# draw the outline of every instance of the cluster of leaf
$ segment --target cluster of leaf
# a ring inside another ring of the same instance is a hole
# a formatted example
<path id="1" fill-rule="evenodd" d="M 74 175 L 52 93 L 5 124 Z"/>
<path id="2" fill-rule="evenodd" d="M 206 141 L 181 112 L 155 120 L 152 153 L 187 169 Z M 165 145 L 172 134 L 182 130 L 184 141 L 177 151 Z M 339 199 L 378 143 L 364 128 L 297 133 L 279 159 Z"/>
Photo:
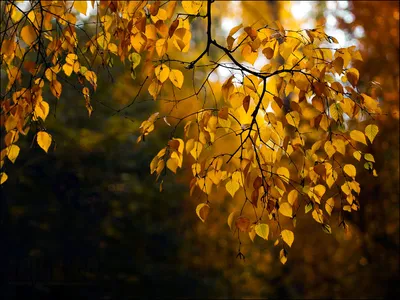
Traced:
<path id="1" fill-rule="evenodd" d="M 45 131 L 44 123 L 50 107 L 41 97 L 44 88 L 48 88 L 56 98 L 60 98 L 63 86 L 59 80 L 76 79 L 90 115 L 92 111 L 90 100 L 90 87 L 94 92 L 98 83 L 94 65 L 112 66 L 113 56 L 131 64 L 132 78 L 136 78 L 136 69 L 140 67 L 149 94 L 156 100 L 162 92 L 168 92 L 167 82 L 180 90 L 184 85 L 184 73 L 178 69 L 181 64 L 195 72 L 200 61 L 206 61 L 209 71 L 200 89 L 185 98 L 195 102 L 207 82 L 215 98 L 210 104 L 205 101 L 202 108 L 178 117 L 174 125 L 169 124 L 165 117 L 156 112 L 141 124 L 139 142 L 155 128 L 154 124 L 162 118 L 172 128 L 171 139 L 150 164 L 151 174 L 164 175 L 168 169 L 175 173 L 183 164 L 184 155 L 191 161 L 193 177 L 190 183 L 191 192 L 200 191 L 206 196 L 206 201 L 197 207 L 197 213 L 202 221 L 206 220 L 212 205 L 208 197 L 217 188 L 222 186 L 232 197 L 241 197 L 244 205 L 228 217 L 229 225 L 237 230 L 240 243 L 240 232 L 247 232 L 253 240 L 256 234 L 265 239 L 275 239 L 277 244 L 282 241 L 281 262 L 285 263 L 287 253 L 284 242 L 290 247 L 294 240 L 294 230 L 297 211 L 303 206 L 327 233 L 331 232 L 329 217 L 334 207 L 350 212 L 359 209 L 358 195 L 360 190 L 353 161 L 362 161 L 366 169 L 375 175 L 373 155 L 359 147 L 367 144 L 366 137 L 372 142 L 379 131 L 377 125 L 369 124 L 363 132 L 352 129 L 351 120 L 359 121 L 381 113 L 377 101 L 356 89 L 360 74 L 351 62 L 363 59 L 355 47 L 343 48 L 330 47 L 338 41 L 319 28 L 310 30 L 285 30 L 279 22 L 260 28 L 240 25 L 232 28 L 225 42 L 217 42 L 212 35 L 212 0 L 206 2 L 198 1 L 169 2 L 153 1 L 92 1 L 92 6 L 97 8 L 96 30 L 80 45 L 76 31 L 80 30 L 76 13 L 87 14 L 87 1 L 32 1 L 28 12 L 21 10 L 15 2 L 9 1 L 4 5 L 5 25 L 2 35 L 2 61 L 8 76 L 8 84 L 1 100 L 1 126 L 6 130 L 6 146 L 1 153 L 2 168 L 6 157 L 13 163 L 20 152 L 16 142 L 20 133 L 25 134 L 33 124 L 38 128 L 37 143 L 47 152 L 52 142 L 51 135 Z M 189 51 L 192 38 L 191 21 L 202 18 L 207 20 L 207 44 L 203 52 L 194 60 L 187 62 L 179 58 Z M 214 93 L 209 77 L 219 68 L 226 68 L 232 74 L 223 84 L 219 93 Z M 221 58 L 215 62 L 209 55 L 211 50 L 222 52 Z M 183 139 L 173 136 L 181 124 L 185 130 Z M 345 216 L 341 215 L 340 224 L 346 229 Z M 7 174 L 1 172 L 1 184 L 7 180 Z M 256 61 L 266 61 L 261 67 L 255 67 Z"/>

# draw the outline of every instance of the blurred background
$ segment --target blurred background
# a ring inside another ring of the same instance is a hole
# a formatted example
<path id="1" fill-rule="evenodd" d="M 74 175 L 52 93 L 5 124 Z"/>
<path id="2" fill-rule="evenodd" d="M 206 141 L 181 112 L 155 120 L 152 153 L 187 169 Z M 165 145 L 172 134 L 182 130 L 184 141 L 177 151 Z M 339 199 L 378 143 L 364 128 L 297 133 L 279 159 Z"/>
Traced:
<path id="1" fill-rule="evenodd" d="M 347 234 L 333 224 L 333 235 L 326 235 L 310 216 L 299 217 L 295 242 L 292 247 L 286 265 L 279 263 L 279 250 L 270 243 L 257 238 L 254 244 L 245 239 L 242 251 L 246 256 L 246 261 L 237 259 L 237 242 L 226 222 L 230 206 L 229 196 L 218 194 L 221 199 L 205 224 L 200 222 L 194 211 L 200 199 L 189 196 L 190 167 L 187 163 L 177 176 L 165 175 L 162 193 L 149 170 L 150 161 L 165 144 L 171 131 L 167 126 L 159 126 L 144 143 L 136 144 L 140 123 L 155 111 L 166 109 L 163 102 L 155 102 L 146 94 L 127 110 L 116 116 L 113 111 L 129 103 L 137 93 L 138 86 L 126 68 L 115 62 L 111 78 L 106 71 L 100 72 L 97 91 L 91 103 L 96 111 L 88 118 L 84 100 L 76 90 L 66 88 L 58 103 L 50 94 L 46 97 L 52 108 L 46 124 L 56 142 L 56 150 L 46 154 L 33 143 L 34 129 L 27 138 L 20 140 L 22 150 L 15 164 L 7 166 L 8 182 L 0 187 L 2 228 L 1 265 L 3 299 L 13 299 L 21 296 L 54 297 L 89 297 L 96 299 L 151 297 L 227 298 L 382 298 L 399 292 L 399 34 L 399 3 L 395 1 L 319 1 L 315 2 L 261 1 L 223 1 L 214 3 L 215 35 L 223 36 L 243 19 L 243 24 L 252 24 L 263 17 L 268 23 L 279 19 L 285 28 L 311 28 L 323 24 L 327 33 L 338 38 L 341 47 L 355 45 L 360 48 L 364 60 L 358 67 L 361 73 L 359 88 L 379 99 L 384 114 L 376 119 L 380 132 L 369 152 L 375 156 L 379 177 L 374 177 L 361 167 L 358 172 L 362 190 L 360 197 L 361 211 L 346 215 L 350 229 Z M 200 52 L 204 44 L 202 21 L 194 21 L 193 26 L 195 40 L 190 49 Z"/>

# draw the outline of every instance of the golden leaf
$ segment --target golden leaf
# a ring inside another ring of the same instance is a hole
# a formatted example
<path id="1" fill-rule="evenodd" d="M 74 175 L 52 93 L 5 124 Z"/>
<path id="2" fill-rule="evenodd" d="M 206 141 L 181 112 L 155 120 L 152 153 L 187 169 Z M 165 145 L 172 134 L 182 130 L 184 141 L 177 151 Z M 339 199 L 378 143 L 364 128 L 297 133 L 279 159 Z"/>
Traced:
<path id="1" fill-rule="evenodd" d="M 269 226 L 266 224 L 257 224 L 255 227 L 255 231 L 257 235 L 266 240 L 268 239 L 269 231 Z"/>
<path id="2" fill-rule="evenodd" d="M 196 15 L 199 11 L 202 5 L 202 1 L 182 1 L 181 3 L 184 10 L 189 14 L 191 14 Z"/>
<path id="3" fill-rule="evenodd" d="M 1 174 L 0 172 L 0 185 L 7 181 L 8 177 L 6 173 L 2 172 Z"/>
<path id="4" fill-rule="evenodd" d="M 44 131 L 41 131 L 37 133 L 37 142 L 40 147 L 47 153 L 52 141 L 52 139 L 51 135 Z"/>
<path id="5" fill-rule="evenodd" d="M 343 169 L 345 173 L 349 176 L 353 178 L 356 176 L 356 167 L 355 169 L 354 165 L 348 164 L 346 164 Z"/>
<path id="6" fill-rule="evenodd" d="M 325 205 L 325 209 L 330 216 L 331 214 L 331 213 L 334 207 L 334 200 L 333 198 L 329 198 L 326 202 Z"/>
<path id="7" fill-rule="evenodd" d="M 184 81 L 184 77 L 182 72 L 181 71 L 176 69 L 173 69 L 170 71 L 169 78 L 174 85 L 178 88 L 180 89 L 182 86 Z"/>
<path id="8" fill-rule="evenodd" d="M 10 145 L 8 148 L 8 153 L 7 155 L 9 160 L 13 163 L 14 163 L 19 154 L 20 150 L 19 146 L 15 145 Z"/>
<path id="9" fill-rule="evenodd" d="M 235 194 L 240 187 L 239 183 L 237 181 L 233 180 L 230 180 L 226 183 L 225 187 L 226 189 L 233 198 Z"/>
<path id="10" fill-rule="evenodd" d="M 293 111 L 287 114 L 286 115 L 286 119 L 288 123 L 289 124 L 297 128 L 299 128 L 298 127 L 300 123 L 300 116 L 298 112 L 297 111 Z"/>
<path id="11" fill-rule="evenodd" d="M 365 131 L 365 135 L 367 136 L 371 143 L 372 143 L 377 134 L 378 134 L 379 130 L 378 126 L 374 125 L 375 124 L 371 124 L 367 126 L 366 125 Z"/>
<path id="12" fill-rule="evenodd" d="M 292 231 L 288 230 L 283 230 L 281 233 L 282 238 L 285 243 L 286 243 L 290 248 L 293 243 L 294 241 L 294 235 Z"/>
<path id="13" fill-rule="evenodd" d="M 168 48 L 168 46 L 167 39 L 158 39 L 156 43 L 156 48 L 157 54 L 161 57 L 165 54 Z"/>
<path id="14" fill-rule="evenodd" d="M 164 64 L 159 64 L 155 69 L 155 74 L 158 80 L 162 83 L 166 81 L 169 77 L 170 71 L 169 67 Z"/>
<path id="15" fill-rule="evenodd" d="M 283 203 L 282 203 L 279 208 L 279 212 L 283 215 L 287 217 L 292 217 L 293 212 L 292 210 L 292 206 L 287 202 Z"/>
<path id="16" fill-rule="evenodd" d="M 78 12 L 83 14 L 86 15 L 87 11 L 87 1 L 78 0 L 80 1 L 75 0 L 74 3 L 74 7 Z"/>
<path id="17" fill-rule="evenodd" d="M 22 28 L 20 33 L 21 37 L 25 43 L 29 46 L 38 38 L 37 33 L 32 25 L 26 25 L 26 26 Z"/>
<path id="18" fill-rule="evenodd" d="M 281 178 L 281 179 L 287 183 L 289 183 L 290 175 L 289 171 L 288 169 L 284 167 L 280 167 L 279 169 L 278 167 L 277 173 Z"/>
<path id="19" fill-rule="evenodd" d="M 354 158 L 356 158 L 359 162 L 361 158 L 361 152 L 357 150 L 358 151 L 354 151 L 353 154 Z"/>
<path id="20" fill-rule="evenodd" d="M 356 130 L 352 130 L 350 133 L 350 137 L 355 141 L 360 142 L 366 145 L 367 145 L 366 139 L 364 133 L 363 133 L 360 131 Z"/>

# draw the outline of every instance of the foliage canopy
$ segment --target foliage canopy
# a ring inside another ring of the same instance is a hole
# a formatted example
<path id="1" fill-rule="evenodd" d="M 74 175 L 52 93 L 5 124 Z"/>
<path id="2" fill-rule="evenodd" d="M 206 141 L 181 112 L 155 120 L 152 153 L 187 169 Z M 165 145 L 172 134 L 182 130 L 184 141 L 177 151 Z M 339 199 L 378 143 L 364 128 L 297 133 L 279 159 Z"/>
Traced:
<path id="1" fill-rule="evenodd" d="M 174 173 L 183 166 L 183 159 L 190 161 L 191 171 L 190 193 L 201 195 L 205 200 L 197 206 L 196 213 L 204 223 L 215 206 L 208 196 L 222 189 L 231 196 L 242 199 L 242 204 L 227 216 L 229 228 L 237 234 L 239 244 L 238 257 L 245 258 L 240 250 L 241 236 L 247 233 L 253 241 L 257 236 L 281 246 L 280 261 L 286 263 L 288 251 L 295 239 L 296 216 L 302 213 L 310 214 L 326 233 L 331 233 L 330 216 L 334 208 L 340 209 L 339 223 L 346 231 L 347 227 L 343 212 L 357 211 L 360 206 L 357 196 L 360 192 L 356 165 L 361 163 L 373 176 L 377 176 L 374 156 L 366 150 L 379 132 L 378 126 L 373 124 L 374 116 L 381 113 L 378 101 L 356 88 L 360 75 L 353 63 L 363 58 L 355 46 L 347 48 L 339 47 L 335 37 L 327 35 L 322 28 L 298 30 L 285 29 L 278 21 L 270 25 L 259 21 L 249 25 L 239 24 L 231 29 L 227 37 L 217 39 L 213 25 L 213 1 L 32 1 L 22 10 L 19 1 L 2 2 L 1 41 L 1 68 L 7 75 L 7 82 L 1 94 L 1 129 L 4 134 L 4 146 L 1 151 L 1 184 L 7 181 L 6 167 L 9 160 L 13 164 L 21 151 L 17 141 L 33 127 L 36 131 L 34 142 L 47 153 L 56 144 L 44 123 L 50 111 L 49 101 L 42 96 L 48 91 L 61 102 L 64 89 L 70 86 L 80 90 L 88 115 L 92 115 L 99 69 L 111 71 L 116 58 L 128 66 L 138 88 L 136 96 L 126 106 L 114 111 L 120 115 L 146 92 L 154 99 L 171 105 L 167 112 L 156 112 L 142 122 L 137 143 L 144 141 L 155 128 L 162 125 L 171 127 L 170 138 L 150 163 L 150 172 L 159 180 L 170 171 Z M 200 47 L 196 41 L 199 27 L 205 28 L 205 44 L 199 53 L 193 53 L 193 46 Z M 81 16 L 87 14 L 89 5 L 97 11 L 97 16 L 84 25 Z M 219 69 L 227 69 L 230 75 L 220 83 L 215 77 Z M 355 129 L 354 122 L 369 120 L 363 131 Z"/>

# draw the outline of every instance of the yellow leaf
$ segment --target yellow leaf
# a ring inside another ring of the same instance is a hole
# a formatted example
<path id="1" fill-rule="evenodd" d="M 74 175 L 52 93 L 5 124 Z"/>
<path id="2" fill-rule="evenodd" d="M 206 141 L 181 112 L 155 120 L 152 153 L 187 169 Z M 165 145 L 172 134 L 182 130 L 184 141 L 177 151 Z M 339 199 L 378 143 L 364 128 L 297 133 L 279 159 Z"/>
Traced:
<path id="1" fill-rule="evenodd" d="M 202 5 L 202 1 L 182 1 L 181 3 L 184 10 L 189 14 L 191 14 L 196 15 L 199 11 Z"/>
<path id="2" fill-rule="evenodd" d="M 361 152 L 360 151 L 357 151 L 353 152 L 354 159 L 355 157 L 359 162 L 361 158 Z"/>
<path id="3" fill-rule="evenodd" d="M 339 114 L 338 107 L 336 103 L 333 103 L 329 108 L 329 112 L 331 117 L 336 121 L 339 119 Z"/>
<path id="4" fill-rule="evenodd" d="M 44 131 L 39 131 L 37 135 L 37 142 L 40 147 L 47 153 L 52 141 L 52 139 L 51 135 Z"/>
<path id="5" fill-rule="evenodd" d="M 255 231 L 257 235 L 266 240 L 268 239 L 269 231 L 269 226 L 266 224 L 257 224 L 255 227 Z"/>
<path id="6" fill-rule="evenodd" d="M 78 0 L 80 1 L 75 0 L 74 3 L 74 7 L 78 12 L 83 14 L 86 15 L 87 9 L 87 1 Z"/>
<path id="7" fill-rule="evenodd" d="M 351 193 L 351 189 L 348 183 L 349 182 L 345 182 L 341 187 L 341 189 L 346 195 L 350 195 Z"/>
<path id="8" fill-rule="evenodd" d="M 286 251 L 283 249 L 281 249 L 280 252 L 280 260 L 283 265 L 287 262 L 287 260 Z"/>
<path id="9" fill-rule="evenodd" d="M 63 65 L 63 70 L 66 75 L 69 76 L 71 75 L 73 70 L 73 66 L 67 63 Z"/>
<path id="10" fill-rule="evenodd" d="M 182 87 L 184 79 L 183 73 L 179 70 L 175 69 L 173 69 L 170 71 L 169 78 L 174 85 L 178 88 L 180 89 Z"/>
<path id="11" fill-rule="evenodd" d="M 288 230 L 283 230 L 281 233 L 282 238 L 285 243 L 289 245 L 290 248 L 294 241 L 294 235 L 292 231 Z"/>
<path id="12" fill-rule="evenodd" d="M 373 155 L 369 153 L 367 153 L 364 155 L 364 159 L 371 162 L 375 162 Z"/>
<path id="13" fill-rule="evenodd" d="M 171 170 L 172 172 L 176 173 L 177 167 L 178 167 L 178 163 L 177 159 L 173 158 L 169 158 L 171 159 L 168 159 L 167 164 L 167 168 Z"/>
<path id="14" fill-rule="evenodd" d="M 193 143 L 193 147 L 191 151 L 190 152 L 190 153 L 196 161 L 198 159 L 200 155 L 203 148 L 203 146 L 200 142 L 194 141 Z"/>
<path id="15" fill-rule="evenodd" d="M 162 83 L 166 81 L 169 77 L 170 71 L 169 67 L 164 64 L 159 64 L 155 69 L 155 74 L 158 80 Z"/>
<path id="16" fill-rule="evenodd" d="M 346 164 L 343 169 L 344 169 L 344 172 L 349 176 L 353 178 L 356 176 L 356 167 L 355 169 L 354 165 L 348 164 Z"/>
<path id="17" fill-rule="evenodd" d="M 293 111 L 287 114 L 286 115 L 286 119 L 289 125 L 291 125 L 297 128 L 299 126 L 300 122 L 300 116 L 298 112 L 297 111 Z"/>
<path id="18" fill-rule="evenodd" d="M 279 169 L 278 167 L 277 173 L 281 178 L 281 179 L 287 183 L 289 183 L 290 175 L 289 171 L 288 169 L 284 167 L 280 167 Z"/>
<path id="19" fill-rule="evenodd" d="M 297 190 L 293 190 L 289 192 L 288 197 L 288 202 L 293 206 L 295 202 L 296 202 L 298 198 L 298 194 Z"/>
<path id="20" fill-rule="evenodd" d="M 365 135 L 367 136 L 371 143 L 372 143 L 377 134 L 378 134 L 379 130 L 378 126 L 371 124 L 373 125 L 369 124 L 365 129 Z"/>
<path id="21" fill-rule="evenodd" d="M 334 200 L 333 198 L 329 198 L 326 202 L 325 205 L 325 209 L 330 216 L 331 214 L 331 213 L 334 207 Z"/>
<path id="22" fill-rule="evenodd" d="M 236 217 L 238 214 L 238 212 L 236 211 L 234 211 L 228 216 L 227 223 L 231 230 L 232 230 L 233 221 Z"/>
<path id="23" fill-rule="evenodd" d="M 366 145 L 367 145 L 366 139 L 364 133 L 361 133 L 363 132 L 356 130 L 354 130 L 350 132 L 350 137 L 355 141 L 360 142 Z"/>
<path id="24" fill-rule="evenodd" d="M 327 154 L 329 157 L 330 158 L 335 154 L 336 150 L 335 148 L 330 141 L 326 141 L 324 145 L 324 149 Z"/>
<path id="25" fill-rule="evenodd" d="M 147 43 L 147 38 L 143 33 L 139 32 L 134 35 L 134 37 L 132 34 L 131 39 L 131 44 L 137 53 L 139 53 L 143 51 Z"/>
<path id="26" fill-rule="evenodd" d="M 314 198 L 317 203 L 320 203 L 320 199 L 322 198 L 326 191 L 326 189 L 324 185 L 318 184 L 312 189 Z"/>
<path id="27" fill-rule="evenodd" d="M 15 145 L 10 145 L 8 148 L 8 153 L 7 155 L 9 160 L 13 163 L 14 163 L 19 154 L 20 150 L 19 146 Z"/>
<path id="28" fill-rule="evenodd" d="M 254 65 L 254 63 L 256 60 L 258 56 L 258 53 L 253 51 L 250 45 L 246 44 L 242 49 L 242 55 L 245 61 L 251 64 L 252 65 Z"/>
<path id="29" fill-rule="evenodd" d="M 199 217 L 202 222 L 205 222 L 209 214 L 210 206 L 208 204 L 202 203 L 203 204 L 199 204 L 196 208 L 196 213 L 198 217 Z"/>
<path id="30" fill-rule="evenodd" d="M 225 186 L 226 189 L 233 198 L 235 194 L 240 187 L 240 186 L 238 182 L 234 180 L 231 180 L 227 182 Z"/>
<path id="31" fill-rule="evenodd" d="M 292 212 L 292 207 L 288 202 L 284 202 L 286 203 L 281 204 L 279 208 L 279 212 L 283 215 L 287 217 L 292 217 L 293 211 Z"/>
<path id="32" fill-rule="evenodd" d="M 323 213 L 321 209 L 316 208 L 312 213 L 312 215 L 313 219 L 319 223 L 323 224 Z"/>
<path id="33" fill-rule="evenodd" d="M 94 90 L 96 90 L 97 84 L 97 77 L 96 73 L 95 73 L 92 71 L 86 71 L 84 75 L 86 79 L 94 88 Z"/>
<path id="34" fill-rule="evenodd" d="M 161 57 L 165 54 L 168 48 L 168 46 L 167 39 L 158 39 L 156 43 L 156 48 L 157 54 Z"/>
<path id="35" fill-rule="evenodd" d="M 25 43 L 29 46 L 37 39 L 37 34 L 33 26 L 31 25 L 25 25 L 27 26 L 23 27 L 20 33 L 21 37 Z"/>
<path id="36" fill-rule="evenodd" d="M 345 155 L 346 149 L 345 151 L 346 147 L 346 146 L 344 141 L 340 139 L 333 139 L 332 141 L 332 145 L 334 146 L 337 151 L 338 152 L 342 154 L 343 155 Z"/>
<path id="37" fill-rule="evenodd" d="M 0 172 L 0 185 L 4 183 L 6 180 L 7 182 L 8 177 L 6 173 L 2 172 L 1 174 Z"/>

